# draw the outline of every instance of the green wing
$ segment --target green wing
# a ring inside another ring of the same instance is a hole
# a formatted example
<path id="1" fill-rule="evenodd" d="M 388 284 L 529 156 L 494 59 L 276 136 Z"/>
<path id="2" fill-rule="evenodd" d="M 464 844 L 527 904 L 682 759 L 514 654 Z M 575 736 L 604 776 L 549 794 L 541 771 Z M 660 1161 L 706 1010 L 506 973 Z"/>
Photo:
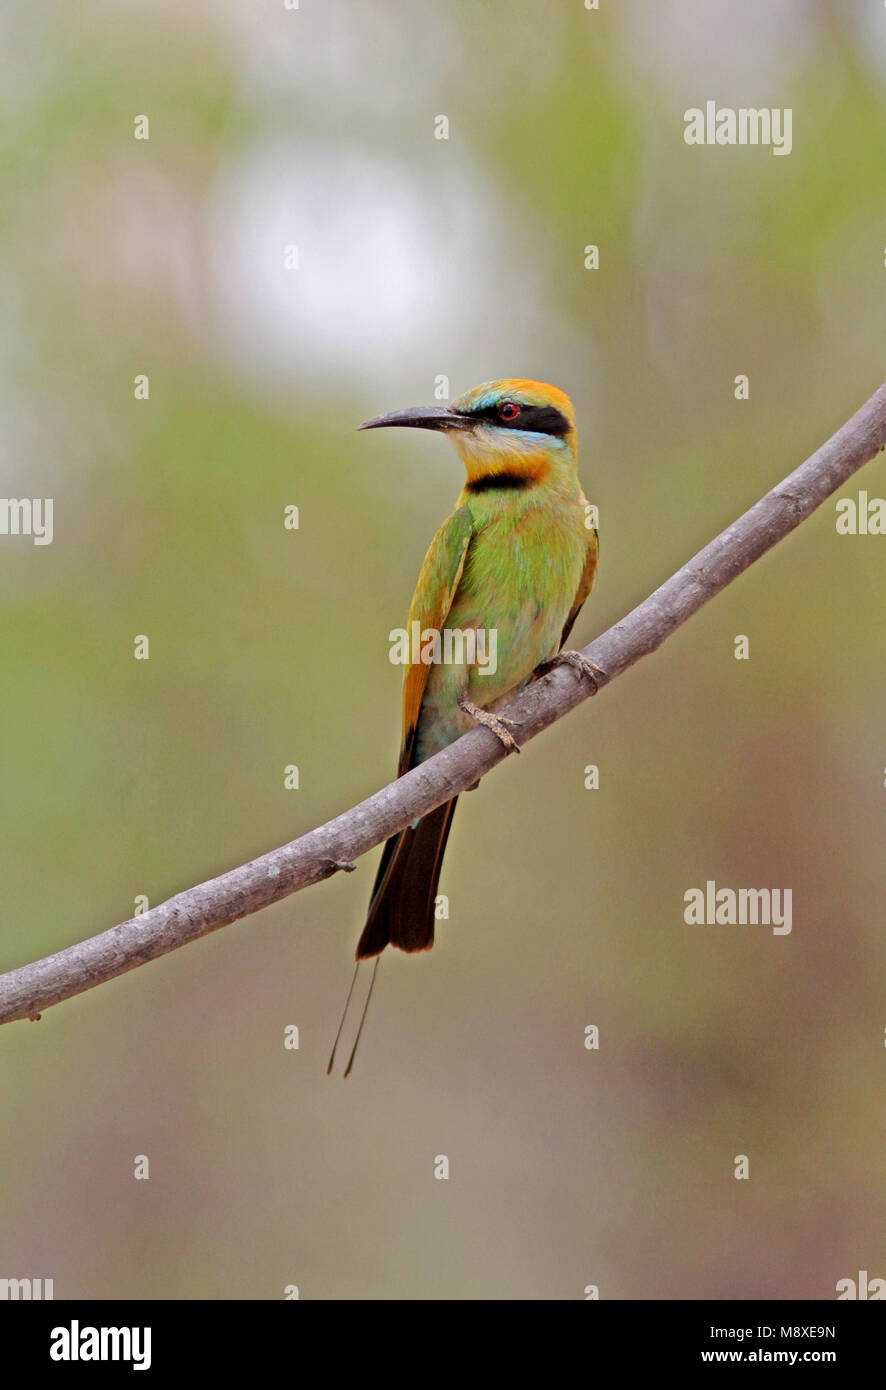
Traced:
<path id="1" fill-rule="evenodd" d="M 589 594 L 593 584 L 598 560 L 598 534 L 596 528 L 591 530 L 584 567 L 577 592 L 563 629 L 560 644 L 562 650 L 576 620 L 581 608 Z"/>
<path id="2" fill-rule="evenodd" d="M 473 521 L 469 508 L 463 505 L 444 523 L 435 535 L 422 566 L 409 613 L 408 630 L 411 636 L 413 622 L 418 622 L 421 629 L 442 630 L 461 579 L 473 530 Z M 407 666 L 404 679 L 402 714 L 402 739 L 398 771 L 399 776 L 409 769 L 418 721 L 429 670 L 427 663 L 420 662 Z"/>

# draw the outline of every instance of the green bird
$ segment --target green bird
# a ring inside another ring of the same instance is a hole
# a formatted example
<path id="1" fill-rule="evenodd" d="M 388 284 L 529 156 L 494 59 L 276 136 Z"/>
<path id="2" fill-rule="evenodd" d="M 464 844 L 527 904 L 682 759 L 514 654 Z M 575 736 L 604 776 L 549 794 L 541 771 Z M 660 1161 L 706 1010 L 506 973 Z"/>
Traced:
<path id="1" fill-rule="evenodd" d="M 398 777 L 441 750 L 478 723 L 492 730 L 510 751 L 519 751 L 509 720 L 495 712 L 537 675 L 562 661 L 596 684 L 596 668 L 580 654 L 563 648 L 593 582 L 597 565 L 598 539 L 594 515 L 579 482 L 574 412 L 568 397 L 554 386 L 525 379 L 505 379 L 479 385 L 447 407 L 409 409 L 369 419 L 359 429 L 409 427 L 443 432 L 451 439 L 465 466 L 467 478 L 453 512 L 435 535 L 422 566 L 409 615 L 407 633 L 463 636 L 448 649 L 442 639 L 436 652 L 453 652 L 452 659 L 436 659 L 433 643 L 422 644 L 425 659 L 411 659 L 405 670 Z M 434 943 L 435 901 L 444 850 L 457 799 L 453 798 L 389 839 L 385 845 L 356 953 L 357 962 L 378 956 L 389 944 L 409 953 L 429 949 Z M 374 972 L 345 1076 L 351 1069 L 375 978 Z M 330 1071 L 356 979 L 356 970 L 329 1064 Z"/>

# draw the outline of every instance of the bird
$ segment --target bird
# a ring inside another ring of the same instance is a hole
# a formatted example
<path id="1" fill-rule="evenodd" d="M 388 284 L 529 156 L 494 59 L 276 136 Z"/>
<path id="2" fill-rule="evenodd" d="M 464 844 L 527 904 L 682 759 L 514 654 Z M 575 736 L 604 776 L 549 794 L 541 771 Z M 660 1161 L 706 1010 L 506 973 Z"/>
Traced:
<path id="1" fill-rule="evenodd" d="M 596 509 L 589 504 L 579 481 L 575 416 L 569 396 L 553 385 L 524 378 L 504 378 L 476 386 L 448 405 L 412 408 L 373 417 L 357 427 L 363 431 L 399 427 L 441 432 L 453 443 L 467 474 L 453 511 L 435 535 L 422 565 L 409 614 L 407 631 L 475 633 L 475 651 L 452 644 L 452 660 L 411 659 L 405 668 L 402 696 L 402 734 L 397 776 L 402 776 L 478 724 L 490 729 L 510 752 L 519 752 L 513 721 L 496 712 L 533 679 L 558 664 L 567 663 L 596 690 L 601 671 L 583 655 L 564 646 L 594 581 L 598 556 Z M 434 945 L 435 903 L 443 855 L 457 801 L 455 797 L 388 839 L 385 844 L 356 953 L 357 963 L 329 1063 L 330 1073 L 362 960 L 375 959 L 372 978 L 345 1076 L 351 1072 L 381 954 L 389 945 L 411 954 Z M 482 634 L 494 637 L 496 662 L 476 660 Z"/>

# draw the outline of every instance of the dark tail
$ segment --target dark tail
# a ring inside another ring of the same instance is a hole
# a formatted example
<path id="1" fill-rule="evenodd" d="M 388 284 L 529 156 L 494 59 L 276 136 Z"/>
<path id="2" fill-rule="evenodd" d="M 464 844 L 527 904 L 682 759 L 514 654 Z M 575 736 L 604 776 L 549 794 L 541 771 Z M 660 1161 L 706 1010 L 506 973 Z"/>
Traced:
<path id="1" fill-rule="evenodd" d="M 434 941 L 434 909 L 440 870 L 457 797 L 424 816 L 417 824 L 388 839 L 381 859 L 365 926 L 357 947 L 357 960 L 378 955 L 389 943 L 409 953 L 429 949 Z"/>

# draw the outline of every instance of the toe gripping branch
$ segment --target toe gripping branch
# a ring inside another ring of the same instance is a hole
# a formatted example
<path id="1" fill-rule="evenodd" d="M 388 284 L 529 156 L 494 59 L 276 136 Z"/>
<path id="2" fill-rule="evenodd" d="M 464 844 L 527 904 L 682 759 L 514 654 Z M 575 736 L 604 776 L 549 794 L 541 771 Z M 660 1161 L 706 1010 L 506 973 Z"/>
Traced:
<path id="1" fill-rule="evenodd" d="M 484 711 L 470 701 L 466 696 L 462 695 L 458 701 L 459 708 L 479 725 L 488 729 L 497 736 L 508 752 L 520 753 L 520 748 L 509 729 L 518 727 L 516 721 L 508 718 Z"/>
<path id="2" fill-rule="evenodd" d="M 596 694 L 607 678 L 604 672 L 580 652 L 575 650 L 567 650 L 561 652 L 548 664 L 547 669 L 560 665 L 568 665 L 574 669 L 579 679 L 587 679 L 593 687 L 592 693 Z"/>

